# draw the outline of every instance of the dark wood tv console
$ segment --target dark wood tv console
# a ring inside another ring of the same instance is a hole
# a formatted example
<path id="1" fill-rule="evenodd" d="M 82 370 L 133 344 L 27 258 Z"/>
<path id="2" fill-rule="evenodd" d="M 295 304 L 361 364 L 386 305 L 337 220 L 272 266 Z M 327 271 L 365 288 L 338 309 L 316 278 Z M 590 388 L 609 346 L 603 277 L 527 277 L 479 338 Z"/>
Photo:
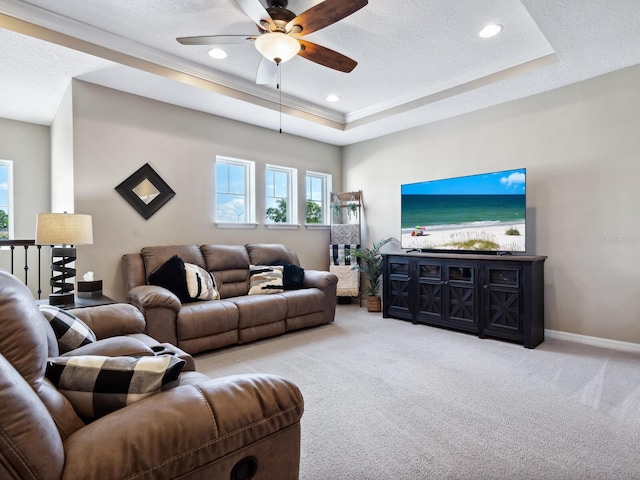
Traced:
<path id="1" fill-rule="evenodd" d="M 527 348 L 534 348 L 544 341 L 544 262 L 547 256 L 424 253 L 418 252 L 397 252 L 383 255 L 383 317 L 390 317 L 477 334 L 481 338 L 489 337 L 507 340 L 523 344 Z"/>

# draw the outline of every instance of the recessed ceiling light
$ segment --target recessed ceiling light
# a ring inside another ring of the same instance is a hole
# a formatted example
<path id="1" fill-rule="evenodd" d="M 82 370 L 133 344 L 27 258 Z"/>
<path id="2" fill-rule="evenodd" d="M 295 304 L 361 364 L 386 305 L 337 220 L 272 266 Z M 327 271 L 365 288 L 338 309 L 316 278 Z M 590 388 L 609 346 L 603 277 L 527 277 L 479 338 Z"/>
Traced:
<path id="1" fill-rule="evenodd" d="M 496 24 L 490 24 L 486 26 L 479 32 L 479 36 L 483 38 L 489 38 L 494 36 L 501 32 L 502 28 L 503 29 L 502 25 Z"/>
<path id="2" fill-rule="evenodd" d="M 211 57 L 217 59 L 223 59 L 227 57 L 227 53 L 223 50 L 219 48 L 213 48 L 208 51 L 208 52 Z"/>
<path id="3" fill-rule="evenodd" d="M 340 100 L 340 99 L 341 98 L 334 94 L 333 94 L 326 96 L 326 100 L 329 102 L 336 102 Z"/>

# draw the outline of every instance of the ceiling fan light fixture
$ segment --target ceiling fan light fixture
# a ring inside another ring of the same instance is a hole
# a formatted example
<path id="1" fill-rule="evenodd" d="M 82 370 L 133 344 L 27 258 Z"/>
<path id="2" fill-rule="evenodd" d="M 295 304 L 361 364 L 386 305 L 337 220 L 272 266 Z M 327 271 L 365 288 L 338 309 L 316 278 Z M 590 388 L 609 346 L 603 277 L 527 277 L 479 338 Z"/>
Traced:
<path id="1" fill-rule="evenodd" d="M 256 39 L 255 44 L 257 50 L 267 59 L 275 63 L 280 63 L 285 62 L 297 55 L 300 50 L 300 43 L 294 38 L 284 33 L 278 32 L 264 33 Z"/>

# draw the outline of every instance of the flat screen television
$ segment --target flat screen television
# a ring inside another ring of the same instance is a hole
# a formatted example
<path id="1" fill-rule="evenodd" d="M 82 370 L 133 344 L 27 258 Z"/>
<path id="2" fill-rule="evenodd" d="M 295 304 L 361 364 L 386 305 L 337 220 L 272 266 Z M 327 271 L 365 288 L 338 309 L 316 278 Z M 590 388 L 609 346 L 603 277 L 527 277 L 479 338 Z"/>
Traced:
<path id="1" fill-rule="evenodd" d="M 522 168 L 474 175 L 426 181 L 401 185 L 401 248 L 406 249 L 417 249 L 425 251 L 462 251 L 503 253 L 522 252 L 526 251 L 526 168 Z"/>

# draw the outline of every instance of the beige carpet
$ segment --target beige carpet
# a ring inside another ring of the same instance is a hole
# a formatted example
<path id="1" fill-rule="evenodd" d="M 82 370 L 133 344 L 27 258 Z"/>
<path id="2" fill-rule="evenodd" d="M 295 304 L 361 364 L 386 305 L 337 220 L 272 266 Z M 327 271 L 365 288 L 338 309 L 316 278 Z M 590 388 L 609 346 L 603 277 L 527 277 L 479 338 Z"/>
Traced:
<path id="1" fill-rule="evenodd" d="M 557 340 L 548 340 L 533 351 L 507 343 L 381 317 L 355 305 L 339 306 L 335 323 L 195 357 L 198 369 L 212 376 L 258 372 L 278 374 L 295 381 L 305 397 L 305 411 L 302 422 L 301 480 L 434 479 L 640 479 L 640 356 Z"/>

